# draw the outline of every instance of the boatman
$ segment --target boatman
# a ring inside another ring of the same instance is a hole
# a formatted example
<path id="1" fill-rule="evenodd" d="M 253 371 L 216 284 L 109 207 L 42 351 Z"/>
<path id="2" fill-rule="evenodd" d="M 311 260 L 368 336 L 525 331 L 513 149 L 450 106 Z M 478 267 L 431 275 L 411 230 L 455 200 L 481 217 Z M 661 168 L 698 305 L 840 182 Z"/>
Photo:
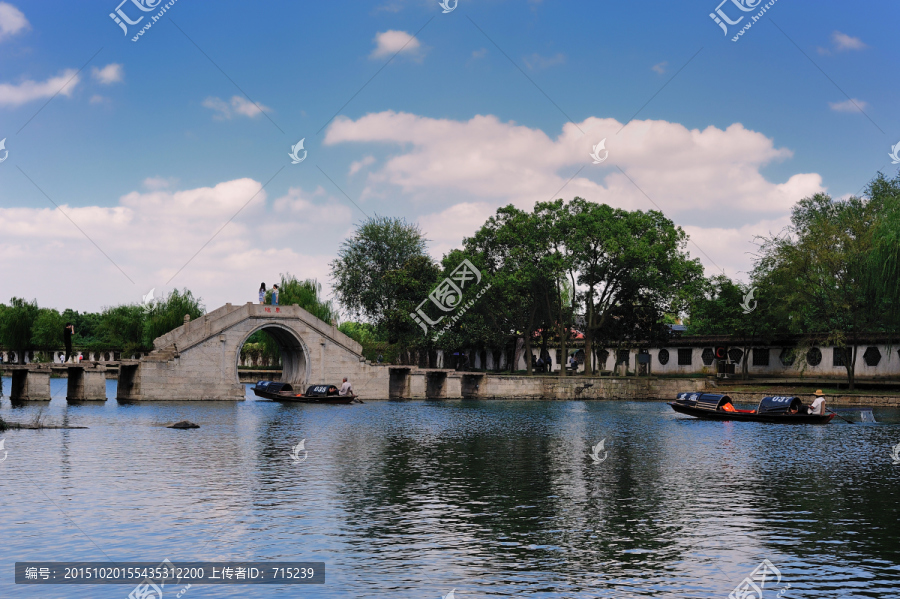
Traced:
<path id="1" fill-rule="evenodd" d="M 823 391 L 820 389 L 815 392 L 816 399 L 812 403 L 809 408 L 809 414 L 816 415 L 825 415 L 825 401 Z"/>
<path id="2" fill-rule="evenodd" d="M 340 389 L 339 394 L 341 396 L 353 395 L 352 385 L 345 376 L 343 379 L 342 385 Z"/>

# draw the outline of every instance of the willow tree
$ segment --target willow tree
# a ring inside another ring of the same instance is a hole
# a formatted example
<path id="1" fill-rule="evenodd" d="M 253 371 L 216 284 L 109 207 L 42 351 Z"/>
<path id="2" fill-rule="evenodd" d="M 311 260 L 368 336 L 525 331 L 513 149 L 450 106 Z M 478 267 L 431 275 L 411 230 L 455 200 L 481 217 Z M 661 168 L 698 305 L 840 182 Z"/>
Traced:
<path id="1" fill-rule="evenodd" d="M 879 173 L 878 177 L 866 188 L 866 196 L 879 207 L 879 217 L 872 231 L 872 249 L 868 265 L 869 283 L 878 305 L 894 307 L 886 311 L 883 315 L 885 326 L 895 333 L 900 325 L 900 312 L 897 308 L 900 304 L 900 174 L 889 180 Z"/>
<path id="2" fill-rule="evenodd" d="M 322 285 L 315 279 L 300 280 L 288 273 L 281 275 L 281 280 L 279 286 L 279 304 L 285 306 L 296 304 L 317 318 L 329 324 L 337 324 L 338 318 L 338 312 L 330 300 L 326 300 L 322 294 Z"/>
<path id="3" fill-rule="evenodd" d="M 849 387 L 853 390 L 855 383 L 855 367 L 861 335 L 883 330 L 889 306 L 871 283 L 876 231 L 881 224 L 884 215 L 883 202 L 877 199 L 852 197 L 846 200 L 834 200 L 825 194 L 816 194 L 797 203 L 792 210 L 791 223 L 783 233 L 764 238 L 752 276 L 755 283 L 766 288 L 770 297 L 777 298 L 790 313 L 795 327 L 805 332 L 810 340 L 835 346 L 847 373 Z"/>
<path id="4" fill-rule="evenodd" d="M 12 297 L 8 306 L 3 306 L 0 310 L 0 345 L 16 352 L 20 364 L 25 364 L 25 354 L 34 347 L 32 333 L 33 326 L 39 315 L 39 310 L 36 300 L 28 301 L 21 298 Z"/>
<path id="5" fill-rule="evenodd" d="M 205 311 L 201 298 L 194 297 L 191 291 L 185 288 L 181 291 L 174 289 L 164 299 L 154 302 L 148 306 L 144 307 L 143 332 L 142 336 L 144 349 L 152 347 L 153 340 L 167 333 L 184 324 L 184 316 L 189 316 L 193 320 L 203 315 Z"/>

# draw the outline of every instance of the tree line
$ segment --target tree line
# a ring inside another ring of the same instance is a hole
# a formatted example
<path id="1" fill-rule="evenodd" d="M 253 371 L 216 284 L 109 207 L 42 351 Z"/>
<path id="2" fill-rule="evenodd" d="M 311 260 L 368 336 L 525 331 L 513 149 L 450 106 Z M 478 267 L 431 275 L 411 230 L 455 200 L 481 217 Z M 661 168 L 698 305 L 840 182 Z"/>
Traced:
<path id="1" fill-rule="evenodd" d="M 184 324 L 185 314 L 195 319 L 203 315 L 206 311 L 201 299 L 187 289 L 180 290 L 174 289 L 167 297 L 144 304 L 124 304 L 105 308 L 100 312 L 79 312 L 68 308 L 61 312 L 52 308 L 39 307 L 37 301 L 13 297 L 8 305 L 0 303 L 0 347 L 16 352 L 18 361 L 24 363 L 26 353 L 38 351 L 38 360 L 50 360 L 48 353 L 60 349 L 64 342 L 64 326 L 71 322 L 76 332 L 73 347 L 79 351 L 118 351 L 128 356 L 153 350 L 153 340 Z M 289 273 L 281 275 L 279 286 L 279 304 L 284 305 L 297 304 L 318 318 L 330 324 L 338 322 L 338 312 L 331 302 L 322 298 L 322 285 L 313 279 L 301 280 Z M 262 364 L 277 365 L 280 361 L 280 351 L 274 339 L 263 331 L 259 331 L 248 338 L 243 352 Z M 273 303 L 270 289 L 265 296 L 265 304 Z"/>
<path id="2" fill-rule="evenodd" d="M 788 228 L 759 238 L 748 283 L 737 282 L 722 274 L 705 277 L 699 260 L 689 256 L 686 233 L 658 211 L 623 210 L 579 198 L 538 203 L 529 211 L 511 205 L 500 208 L 473 235 L 437 262 L 427 254 L 427 241 L 419 227 L 400 218 L 377 216 L 361 222 L 330 265 L 336 298 L 355 322 L 345 322 L 340 329 L 361 342 L 369 353 L 382 352 L 404 362 L 431 366 L 435 350 L 483 350 L 508 355 L 507 363 L 515 363 L 517 340 L 527 356 L 534 345 L 560 347 L 565 358 L 575 328 L 584 334 L 584 351 L 604 363 L 606 348 L 631 348 L 664 343 L 673 335 L 668 325 L 681 320 L 694 335 L 730 335 L 744 343 L 761 343 L 786 335 L 800 336 L 802 343 L 838 345 L 851 386 L 860 337 L 873 333 L 894 333 L 900 330 L 900 186 L 900 175 L 890 180 L 880 173 L 858 198 L 834 199 L 823 193 L 800 200 L 793 208 Z M 460 293 L 445 281 L 466 259 L 477 269 L 483 280 Z M 432 291 L 468 307 L 448 312 L 438 302 L 427 301 Z M 454 321 L 437 341 L 433 330 L 444 327 L 452 313 Z M 423 331 L 421 313 L 436 324 Z M 467 301 L 480 291 L 484 294 L 470 307 Z M 585 374 L 592 375 L 592 360 L 586 360 Z"/>
<path id="3" fill-rule="evenodd" d="M 205 311 L 200 298 L 195 298 L 191 291 L 174 289 L 166 298 L 146 304 L 125 304 L 105 308 L 100 312 L 79 312 L 68 308 L 61 312 L 53 308 L 39 307 L 37 301 L 13 297 L 8 305 L 0 303 L 0 346 L 16 352 L 19 363 L 24 363 L 26 352 L 38 351 L 40 360 L 49 360 L 47 353 L 60 349 L 64 342 L 64 326 L 71 322 L 76 332 L 73 347 L 81 351 L 105 351 L 114 350 L 130 355 L 151 350 L 153 339 L 181 325 L 186 314 L 194 318 L 201 316 Z"/>

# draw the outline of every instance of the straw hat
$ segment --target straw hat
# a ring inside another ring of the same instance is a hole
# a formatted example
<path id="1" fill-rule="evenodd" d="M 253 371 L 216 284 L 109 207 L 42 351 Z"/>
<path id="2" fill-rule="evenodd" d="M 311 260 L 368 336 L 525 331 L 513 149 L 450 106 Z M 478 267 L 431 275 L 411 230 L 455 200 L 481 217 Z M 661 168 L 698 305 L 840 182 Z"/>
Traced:
<path id="1" fill-rule="evenodd" d="M 824 394 L 822 390 L 820 389 L 815 391 L 815 396 L 824 396 Z"/>

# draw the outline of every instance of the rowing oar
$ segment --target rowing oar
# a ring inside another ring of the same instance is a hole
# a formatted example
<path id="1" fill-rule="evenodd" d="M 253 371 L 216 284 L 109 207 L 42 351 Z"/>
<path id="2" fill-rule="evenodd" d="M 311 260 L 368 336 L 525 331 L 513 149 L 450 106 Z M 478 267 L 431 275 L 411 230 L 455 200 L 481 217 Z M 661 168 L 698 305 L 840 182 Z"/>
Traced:
<path id="1" fill-rule="evenodd" d="M 832 410 L 826 408 L 827 410 L 828 411 L 837 416 L 843 420 L 851 424 L 855 424 L 856 423 L 843 417 L 838 414 Z"/>

